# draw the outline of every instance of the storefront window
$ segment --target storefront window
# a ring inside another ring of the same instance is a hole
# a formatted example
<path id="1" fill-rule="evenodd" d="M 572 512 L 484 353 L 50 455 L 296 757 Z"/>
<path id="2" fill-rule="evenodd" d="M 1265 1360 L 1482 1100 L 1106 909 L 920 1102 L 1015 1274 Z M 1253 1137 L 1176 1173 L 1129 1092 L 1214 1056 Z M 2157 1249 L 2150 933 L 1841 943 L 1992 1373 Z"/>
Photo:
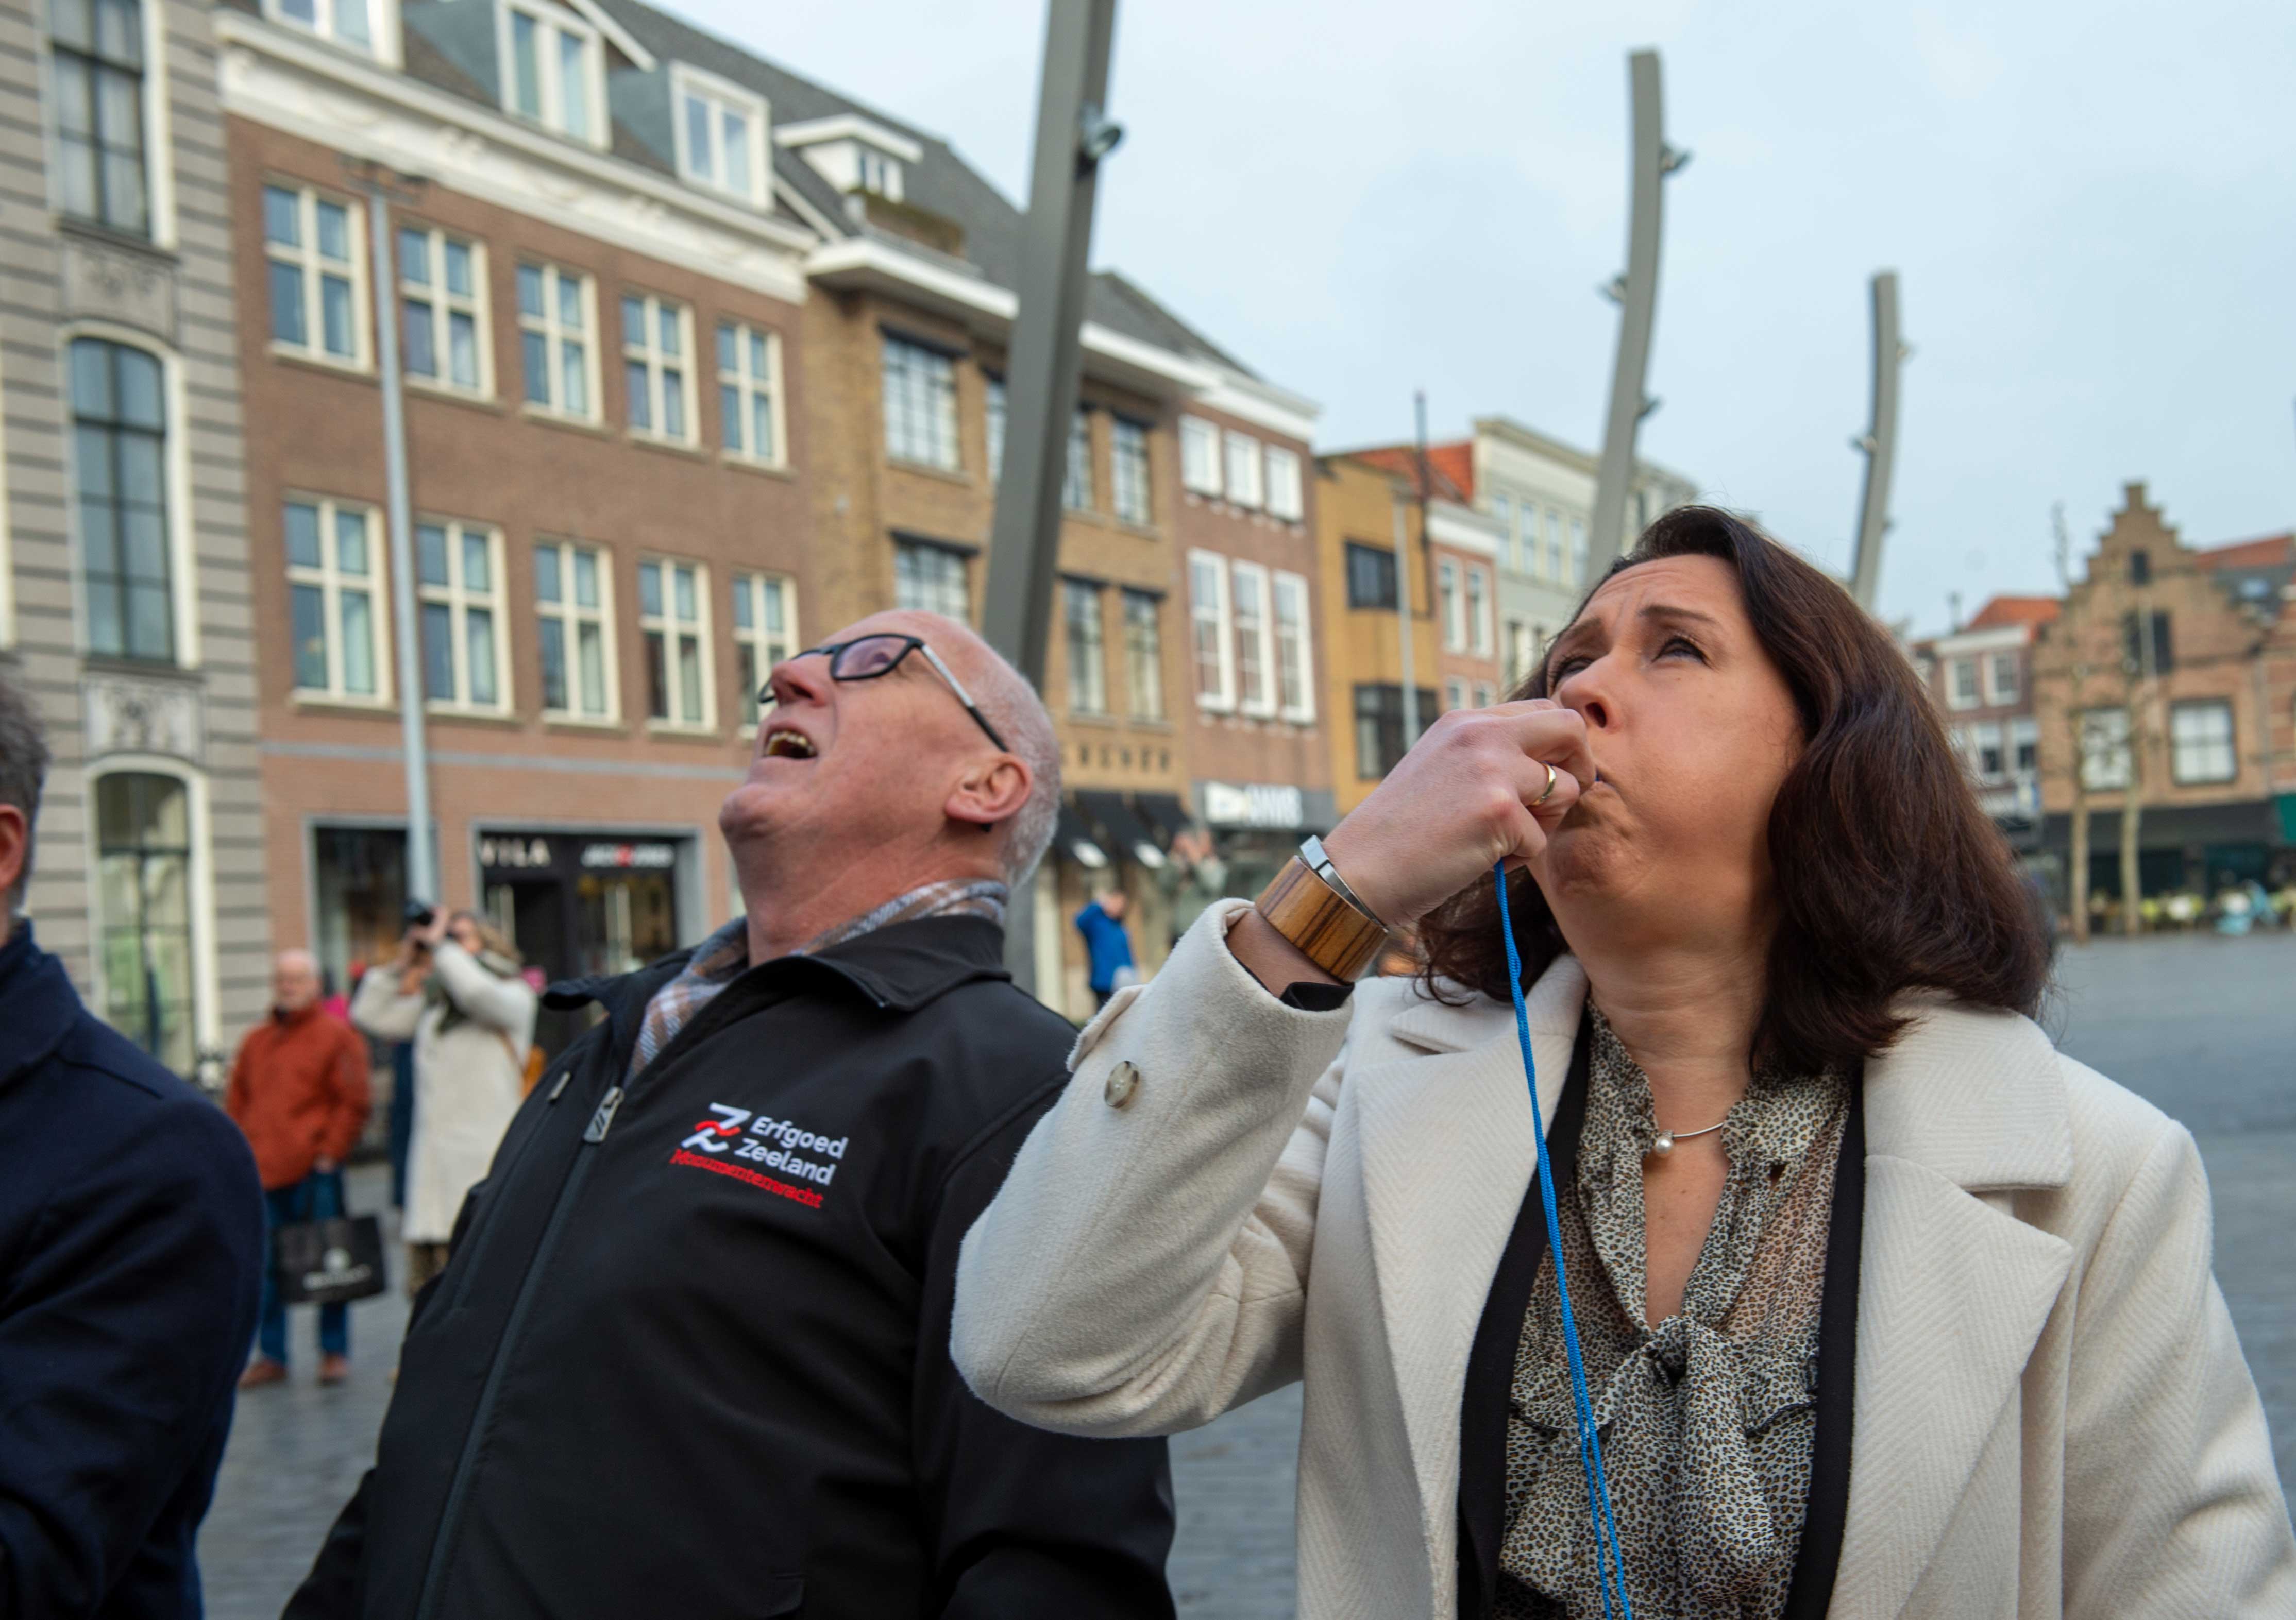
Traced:
<path id="1" fill-rule="evenodd" d="M 195 1043 L 190 884 L 192 880 L 188 790 L 179 779 L 154 773 L 124 773 L 103 776 L 97 783 L 98 867 L 104 1018 L 152 1056 L 180 1074 L 191 1074 L 195 1060 Z"/>
<path id="2" fill-rule="evenodd" d="M 405 832 L 398 829 L 319 827 L 313 833 L 317 929 L 314 950 L 331 985 L 347 993 L 363 970 L 391 958 L 405 930 L 404 910 L 407 897 Z"/>

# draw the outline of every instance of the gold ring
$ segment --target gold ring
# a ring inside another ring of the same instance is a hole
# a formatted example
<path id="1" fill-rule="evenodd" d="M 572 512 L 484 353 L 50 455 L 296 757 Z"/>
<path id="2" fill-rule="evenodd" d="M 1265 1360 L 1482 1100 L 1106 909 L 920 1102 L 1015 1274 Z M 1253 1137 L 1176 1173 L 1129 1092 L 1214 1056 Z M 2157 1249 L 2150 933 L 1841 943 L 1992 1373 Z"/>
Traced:
<path id="1" fill-rule="evenodd" d="M 1530 803 L 1532 808 L 1544 804 L 1555 790 L 1558 779 L 1556 768 L 1550 763 L 1540 762 L 1546 764 L 1547 778 L 1544 790 L 1538 797 Z"/>

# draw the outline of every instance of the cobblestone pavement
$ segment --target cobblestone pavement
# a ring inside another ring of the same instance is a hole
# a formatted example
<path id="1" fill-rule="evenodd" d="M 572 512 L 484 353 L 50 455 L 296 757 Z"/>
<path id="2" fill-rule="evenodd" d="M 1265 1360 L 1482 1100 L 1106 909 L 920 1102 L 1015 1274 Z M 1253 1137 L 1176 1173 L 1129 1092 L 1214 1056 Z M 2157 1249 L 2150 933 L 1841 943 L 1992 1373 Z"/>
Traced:
<path id="1" fill-rule="evenodd" d="M 2217 1219 L 2217 1267 L 2272 1420 L 2283 1482 L 2296 1493 L 2296 1273 L 2283 1251 L 2296 1173 L 2296 937 L 2280 935 L 2238 940 L 2181 937 L 2067 949 L 2059 962 L 2061 987 L 2044 1020 L 2065 1049 L 2153 1100 L 2193 1129 L 2211 1177 Z M 244 1398 L 200 1551 L 213 1620 L 274 1620 L 366 1463 L 389 1394 L 390 1348 L 404 1326 L 405 1302 L 394 1296 L 354 1306 L 354 1376 L 344 1388 L 317 1388 L 311 1312 L 294 1312 L 294 1381 Z M 1190 1620 L 1283 1620 L 1292 1613 L 1293 1490 L 1300 1404 L 1297 1387 L 1272 1395 L 1172 1444 L 1180 1526 L 1169 1570 L 1180 1613 Z M 354 1174 L 351 1204 L 362 1211 L 381 1206 L 381 1180 L 365 1170 Z"/>

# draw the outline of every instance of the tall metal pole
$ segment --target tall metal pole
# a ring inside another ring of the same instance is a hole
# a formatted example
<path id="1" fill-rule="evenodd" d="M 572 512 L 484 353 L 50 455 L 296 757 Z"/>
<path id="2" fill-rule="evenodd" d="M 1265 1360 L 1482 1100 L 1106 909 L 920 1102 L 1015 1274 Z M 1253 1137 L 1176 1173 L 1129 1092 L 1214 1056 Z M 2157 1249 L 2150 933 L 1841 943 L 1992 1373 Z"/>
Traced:
<path id="1" fill-rule="evenodd" d="M 419 637 L 401 366 L 387 179 L 375 174 L 365 180 L 373 286 L 377 320 L 378 364 L 383 411 L 387 512 L 390 559 L 397 689 L 401 719 L 407 822 L 406 877 L 408 896 L 439 904 L 442 897 L 432 825 Z"/>
<path id="2" fill-rule="evenodd" d="M 1850 442 L 1868 457 L 1852 566 L 1851 588 L 1855 600 L 1872 613 L 1877 594 L 1884 539 L 1890 524 L 1889 509 L 1898 413 L 1900 366 L 1911 350 L 1901 341 L 1897 274 L 1884 270 L 1872 277 L 1873 372 L 1871 424 L 1866 433 Z"/>
<path id="3" fill-rule="evenodd" d="M 1642 50 L 1629 54 L 1632 130 L 1630 208 L 1628 264 L 1625 274 L 1603 290 L 1621 304 L 1621 319 L 1588 545 L 1588 577 L 1597 577 L 1621 549 L 1624 535 L 1627 496 L 1633 479 L 1638 423 L 1658 403 L 1645 393 L 1659 272 L 1664 177 L 1687 164 L 1689 153 L 1669 147 L 1663 139 L 1660 64 L 1656 51 Z"/>
<path id="4" fill-rule="evenodd" d="M 1042 689 L 1053 613 L 1068 438 L 1077 402 L 1088 253 L 1099 164 L 1122 139 L 1122 129 L 1104 115 L 1116 0 L 1049 0 L 1029 200 L 1018 274 L 1018 308 L 1007 363 L 1008 421 L 993 525 L 982 626 L 986 639 Z M 1006 964 L 1022 989 L 1036 989 L 1036 893 L 1040 874 L 1010 896 L 1006 923 Z"/>
<path id="5" fill-rule="evenodd" d="M 1420 724 L 1414 641 L 1413 601 L 1410 581 L 1413 566 L 1406 494 L 1399 486 L 1393 492 L 1395 543 L 1397 553 L 1397 584 L 1399 653 L 1402 667 L 1401 701 L 1402 748 L 1406 753 L 1419 736 Z"/>

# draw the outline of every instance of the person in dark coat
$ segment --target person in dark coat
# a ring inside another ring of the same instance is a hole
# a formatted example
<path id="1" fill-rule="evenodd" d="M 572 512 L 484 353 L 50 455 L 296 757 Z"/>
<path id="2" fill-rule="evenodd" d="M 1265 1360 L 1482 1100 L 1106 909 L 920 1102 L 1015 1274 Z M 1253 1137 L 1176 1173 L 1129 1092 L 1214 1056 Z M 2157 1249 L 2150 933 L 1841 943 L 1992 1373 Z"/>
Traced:
<path id="1" fill-rule="evenodd" d="M 696 946 L 635 973 L 554 986 L 552 1005 L 605 1014 L 545 1072 L 462 1211 L 444 1272 L 418 1297 L 374 1463 L 286 1612 L 291 1620 L 614 1620 L 637 1616 L 805 1616 L 805 1620 L 1170 1620 L 1171 1482 L 1161 1440 L 1082 1441 L 1004 1419 L 971 1394 L 948 1354 L 958 1247 L 1063 1081 L 1073 1028 L 1009 982 L 1001 924 L 1009 890 L 1049 844 L 1059 800 L 1059 747 L 1036 693 L 965 627 L 932 614 L 882 614 L 775 667 L 752 763 L 720 814 L 747 912 Z"/>
<path id="2" fill-rule="evenodd" d="M 193 1547 L 228 1434 L 236 1379 L 253 1332 L 263 1261 L 263 1207 L 255 1166 L 244 1138 L 219 1109 L 86 1010 L 58 959 L 41 951 L 20 908 L 46 759 L 36 712 L 13 683 L 0 675 L 0 1616 L 43 1620 L 188 1620 L 202 1612 Z"/>

